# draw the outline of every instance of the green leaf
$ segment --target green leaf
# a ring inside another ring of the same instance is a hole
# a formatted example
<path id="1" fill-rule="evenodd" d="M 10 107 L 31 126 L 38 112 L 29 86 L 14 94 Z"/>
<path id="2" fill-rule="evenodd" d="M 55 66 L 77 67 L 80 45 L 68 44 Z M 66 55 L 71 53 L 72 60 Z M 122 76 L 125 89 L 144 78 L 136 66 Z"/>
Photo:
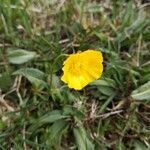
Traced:
<path id="1" fill-rule="evenodd" d="M 68 116 L 62 114 L 62 112 L 58 110 L 55 110 L 51 112 L 50 113 L 43 116 L 37 121 L 40 123 L 52 123 L 60 119 L 62 119 L 68 117 Z"/>
<path id="2" fill-rule="evenodd" d="M 141 86 L 137 89 L 132 92 L 131 95 L 132 98 L 138 100 L 150 100 L 150 81 Z"/>
<path id="3" fill-rule="evenodd" d="M 87 136 L 85 129 L 80 127 L 81 128 L 74 128 L 73 132 L 74 130 L 74 135 L 76 140 L 77 146 L 79 150 L 94 150 L 94 146 L 91 142 Z"/>
<path id="4" fill-rule="evenodd" d="M 23 68 L 25 69 L 21 69 L 14 72 L 13 75 L 21 75 L 27 78 L 31 83 L 37 87 L 42 86 L 42 87 L 46 87 L 47 85 L 48 84 L 44 81 L 46 76 L 43 72 L 37 69 L 33 68 Z"/>
<path id="5" fill-rule="evenodd" d="M 73 106 L 67 105 L 65 106 L 64 106 L 63 110 L 63 114 L 68 115 L 74 116 L 77 120 L 81 120 L 84 119 L 84 112 L 79 110 Z"/>
<path id="6" fill-rule="evenodd" d="M 61 84 L 60 86 L 60 78 L 54 74 L 53 73 L 51 80 L 52 78 L 51 84 L 52 88 L 60 88 Z"/>
<path id="7" fill-rule="evenodd" d="M 147 148 L 146 145 L 142 142 L 138 140 L 135 140 L 134 143 L 134 148 L 137 150 L 148 150 L 148 146 Z"/>
<path id="8" fill-rule="evenodd" d="M 115 97 L 117 93 L 115 92 L 111 95 L 110 96 L 101 107 L 99 111 L 99 113 L 102 113 L 110 103 L 114 98 Z"/>
<path id="9" fill-rule="evenodd" d="M 7 89 L 11 86 L 12 82 L 11 78 L 9 73 L 5 72 L 1 74 L 0 75 L 0 89 L 5 90 L 9 90 Z"/>
<path id="10" fill-rule="evenodd" d="M 30 140 L 26 139 L 24 139 L 22 140 L 28 144 L 28 145 L 34 147 L 32 148 L 37 148 L 38 147 L 42 149 L 43 147 L 43 149 L 46 148 L 44 149 L 50 148 L 48 146 L 43 143 L 42 144 L 35 142 L 37 141 L 34 142 Z"/>
<path id="11" fill-rule="evenodd" d="M 54 123 L 50 128 L 50 139 L 47 140 L 50 141 L 50 142 L 55 144 L 55 145 L 59 146 L 60 143 L 59 143 L 64 130 L 65 130 L 67 126 L 67 122 L 66 121 L 61 119 L 62 120 L 59 120 L 55 122 Z"/>
<path id="12" fill-rule="evenodd" d="M 41 126 L 48 123 L 53 123 L 61 119 L 64 119 L 68 117 L 67 115 L 63 115 L 62 112 L 63 111 L 58 110 L 54 110 L 44 115 L 38 119 L 37 119 L 33 121 L 33 125 L 31 126 L 29 130 L 31 131 L 35 131 Z"/>
<path id="13" fill-rule="evenodd" d="M 114 87 L 115 89 L 116 85 L 116 84 L 114 80 L 107 78 L 106 79 L 102 79 L 96 80 L 90 84 L 92 85 L 99 86 L 103 86 Z"/>
<path id="14" fill-rule="evenodd" d="M 4 122 L 0 120 L 0 131 L 4 130 L 4 129 L 6 126 Z"/>
<path id="15" fill-rule="evenodd" d="M 126 11 L 124 13 L 124 17 L 123 15 L 122 20 L 121 31 L 123 29 L 130 24 L 132 15 L 133 13 L 133 8 L 132 10 L 133 5 L 133 2 L 132 1 L 128 3 Z"/>
<path id="16" fill-rule="evenodd" d="M 100 86 L 102 87 L 98 87 L 98 90 L 103 94 L 109 96 L 113 95 L 113 94 L 117 92 L 113 89 L 113 88 L 105 86 Z"/>
<path id="17" fill-rule="evenodd" d="M 131 37 L 131 35 L 140 31 L 144 32 L 143 31 L 143 26 L 146 26 L 144 25 L 149 24 L 149 19 L 146 20 L 146 13 L 143 8 L 141 8 L 138 13 L 137 19 L 134 21 L 133 22 L 130 26 L 125 28 L 125 23 L 123 23 L 122 28 L 123 30 L 124 28 L 124 32 L 122 32 L 118 33 L 117 40 L 119 40 L 121 42 L 125 40 L 127 38 Z M 123 22 L 127 21 L 129 17 L 128 14 L 126 18 Z M 128 23 L 130 21 L 126 22 Z M 131 7 L 130 5 L 129 7 Z"/>
<path id="18" fill-rule="evenodd" d="M 116 84 L 114 80 L 107 78 L 103 79 L 100 79 L 93 82 L 90 84 L 96 86 L 99 91 L 105 95 L 109 96 L 115 93 L 115 89 L 117 85 Z"/>
<path id="19" fill-rule="evenodd" d="M 36 57 L 36 53 L 34 52 L 21 49 L 17 49 L 19 50 L 8 50 L 8 61 L 13 64 L 22 64 L 27 62 L 31 60 Z"/>

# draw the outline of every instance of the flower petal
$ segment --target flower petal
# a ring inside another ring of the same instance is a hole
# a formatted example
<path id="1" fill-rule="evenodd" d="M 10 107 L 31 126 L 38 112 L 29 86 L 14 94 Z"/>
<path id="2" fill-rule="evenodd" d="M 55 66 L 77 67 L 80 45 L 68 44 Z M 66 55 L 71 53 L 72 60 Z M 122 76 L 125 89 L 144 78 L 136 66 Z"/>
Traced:
<path id="1" fill-rule="evenodd" d="M 99 51 L 91 50 L 87 50 L 87 51 L 75 54 L 71 54 L 64 62 L 64 66 L 62 69 L 64 73 L 61 79 L 63 81 L 68 84 L 69 89 L 70 88 L 73 88 L 77 90 L 81 90 L 83 88 L 88 84 L 93 81 L 99 78 L 101 75 L 103 71 L 103 63 L 102 65 L 103 60 L 102 53 Z"/>

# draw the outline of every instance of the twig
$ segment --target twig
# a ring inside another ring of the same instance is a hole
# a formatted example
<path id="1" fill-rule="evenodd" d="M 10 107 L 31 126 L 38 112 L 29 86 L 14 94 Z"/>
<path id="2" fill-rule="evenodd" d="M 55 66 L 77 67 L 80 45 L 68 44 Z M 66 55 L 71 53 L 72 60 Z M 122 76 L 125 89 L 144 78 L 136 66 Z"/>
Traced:
<path id="1" fill-rule="evenodd" d="M 20 105 L 22 105 L 23 101 L 20 93 L 19 90 L 20 89 L 22 76 L 20 74 L 17 78 L 17 81 L 16 86 L 17 84 L 16 88 L 16 92 L 20 102 Z"/>
<path id="2" fill-rule="evenodd" d="M 6 107 L 7 110 L 11 112 L 14 111 L 14 108 L 7 104 L 8 103 L 4 100 L 4 96 L 6 95 L 0 95 L 0 103 L 5 107 Z"/>
<path id="3" fill-rule="evenodd" d="M 110 113 L 106 113 L 99 115 L 93 117 L 97 118 L 107 118 L 112 115 L 121 113 L 122 112 L 124 111 L 122 110 L 116 110 L 118 111 L 108 112 Z"/>

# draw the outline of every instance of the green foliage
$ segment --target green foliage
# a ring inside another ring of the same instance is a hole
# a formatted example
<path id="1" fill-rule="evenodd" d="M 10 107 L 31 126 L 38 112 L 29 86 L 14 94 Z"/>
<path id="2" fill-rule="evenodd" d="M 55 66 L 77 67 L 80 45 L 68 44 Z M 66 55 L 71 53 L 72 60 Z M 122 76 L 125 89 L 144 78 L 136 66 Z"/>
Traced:
<path id="1" fill-rule="evenodd" d="M 46 76 L 45 73 L 44 73 L 41 71 L 37 69 L 33 68 L 23 68 L 25 69 L 21 68 L 23 69 L 18 70 L 13 73 L 13 75 L 21 75 L 27 78 L 34 86 L 39 87 L 46 87 L 47 85 L 47 84 L 44 80 Z"/>
<path id="2" fill-rule="evenodd" d="M 131 97 L 132 95 L 132 98 L 139 100 L 144 100 L 145 99 L 150 100 L 150 81 L 141 86 L 137 89 L 133 91 Z"/>
<path id="3" fill-rule="evenodd" d="M 0 83 L 0 89 L 4 90 L 4 91 L 8 89 L 12 84 L 12 80 L 10 74 L 6 72 L 5 72 L 1 74 L 0 75 L 0 81 L 1 85 Z"/>
<path id="4" fill-rule="evenodd" d="M 137 1 L 114 0 L 110 1 L 70 0 L 72 1 L 58 0 L 1 0 L 0 3 L 0 149 L 4 150 L 11 149 L 24 149 L 71 150 L 106 150 L 110 149 L 121 150 L 131 149 L 140 150 L 145 150 L 150 149 L 149 113 L 150 95 L 150 71 L 149 62 L 150 58 L 149 47 L 150 49 L 149 41 L 150 37 L 149 30 L 150 21 L 149 16 L 149 4 L 143 4 Z M 102 77 L 90 84 L 84 89 L 80 91 L 75 91 L 69 88 L 60 80 L 62 73 L 62 65 L 67 55 L 79 51 L 83 51 L 89 49 L 96 49 L 102 51 L 104 58 L 104 71 Z"/>
<path id="5" fill-rule="evenodd" d="M 94 147 L 90 140 L 88 138 L 84 129 L 82 128 L 76 128 L 78 129 L 74 128 L 74 134 L 77 144 L 78 149 L 81 150 L 94 150 Z"/>
<path id="6" fill-rule="evenodd" d="M 36 56 L 36 53 L 34 52 L 24 50 L 20 49 L 21 50 L 8 50 L 8 56 L 7 56 L 10 63 L 15 64 L 22 64 L 31 60 Z"/>

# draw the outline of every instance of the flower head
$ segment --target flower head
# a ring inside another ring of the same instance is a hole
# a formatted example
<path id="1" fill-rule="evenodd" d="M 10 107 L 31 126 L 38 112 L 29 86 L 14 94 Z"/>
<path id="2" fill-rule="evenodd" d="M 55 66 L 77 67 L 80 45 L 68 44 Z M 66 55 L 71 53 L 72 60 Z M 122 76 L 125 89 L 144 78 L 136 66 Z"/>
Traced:
<path id="1" fill-rule="evenodd" d="M 80 90 L 93 81 L 101 77 L 103 70 L 103 66 L 102 61 L 103 63 L 103 57 L 101 52 L 100 51 L 92 50 L 87 50 L 83 52 L 81 52 L 74 54 L 69 55 L 69 56 L 64 62 L 64 66 L 62 69 L 64 73 L 62 77 L 61 76 L 61 80 L 68 84 L 69 89 L 70 88 L 74 88 L 76 90 Z"/>

